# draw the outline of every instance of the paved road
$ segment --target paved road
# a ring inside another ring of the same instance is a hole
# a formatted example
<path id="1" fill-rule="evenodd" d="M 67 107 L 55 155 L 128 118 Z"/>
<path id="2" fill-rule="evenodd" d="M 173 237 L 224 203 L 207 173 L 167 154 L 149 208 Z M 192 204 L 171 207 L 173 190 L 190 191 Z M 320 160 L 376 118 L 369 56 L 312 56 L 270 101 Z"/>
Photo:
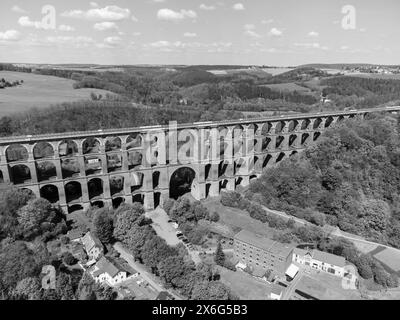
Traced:
<path id="1" fill-rule="evenodd" d="M 163 291 L 167 291 L 172 295 L 174 296 L 176 300 L 182 300 L 183 298 L 178 296 L 170 290 L 165 289 L 163 285 L 159 282 L 153 274 L 149 273 L 143 265 L 134 260 L 134 259 L 133 255 L 129 253 L 127 249 L 124 248 L 122 243 L 118 242 L 119 243 L 114 244 L 114 248 L 120 253 L 121 257 L 127 261 L 130 266 L 139 272 L 141 277 L 151 285 L 157 290 L 160 292 Z"/>
<path id="2" fill-rule="evenodd" d="M 300 269 L 299 269 L 298 273 L 295 277 L 290 283 L 286 290 L 284 292 L 281 300 L 289 300 L 295 290 L 295 289 L 297 285 L 300 281 L 303 275 L 303 271 Z"/>

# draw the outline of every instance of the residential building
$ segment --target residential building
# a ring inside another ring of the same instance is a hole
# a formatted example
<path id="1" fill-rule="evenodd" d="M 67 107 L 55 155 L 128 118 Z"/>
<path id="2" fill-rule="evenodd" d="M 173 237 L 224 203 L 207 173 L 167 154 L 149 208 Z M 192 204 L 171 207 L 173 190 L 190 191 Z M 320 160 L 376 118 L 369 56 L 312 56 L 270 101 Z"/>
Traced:
<path id="1" fill-rule="evenodd" d="M 112 262 L 103 255 L 100 259 L 89 271 L 95 281 L 102 284 L 106 283 L 111 286 L 118 284 L 126 280 L 128 275 L 127 271 L 122 268 L 117 264 Z"/>
<path id="2" fill-rule="evenodd" d="M 90 260 L 96 260 L 104 253 L 104 249 L 102 244 L 100 240 L 93 233 L 89 231 L 81 238 L 81 240 L 85 248 L 85 250 Z"/>
<path id="3" fill-rule="evenodd" d="M 87 255 L 84 249 L 82 244 L 80 243 L 74 243 L 72 247 L 72 248 L 71 252 L 74 257 L 80 261 L 84 261 L 87 259 Z"/>
<path id="4" fill-rule="evenodd" d="M 250 232 L 246 230 L 242 230 L 234 236 L 234 248 L 235 258 L 241 263 L 254 270 L 260 268 L 264 270 L 264 271 L 271 270 L 279 274 L 283 275 L 291 261 L 290 251 L 294 248 L 292 246 L 275 241 L 254 233 Z"/>
<path id="5" fill-rule="evenodd" d="M 292 261 L 296 262 L 303 265 L 309 266 L 314 269 L 324 271 L 337 276 L 344 277 L 346 272 L 345 273 L 345 269 L 346 261 L 344 257 L 339 256 L 325 252 L 314 249 L 312 250 L 307 250 L 298 248 L 294 248 L 292 252 Z"/>

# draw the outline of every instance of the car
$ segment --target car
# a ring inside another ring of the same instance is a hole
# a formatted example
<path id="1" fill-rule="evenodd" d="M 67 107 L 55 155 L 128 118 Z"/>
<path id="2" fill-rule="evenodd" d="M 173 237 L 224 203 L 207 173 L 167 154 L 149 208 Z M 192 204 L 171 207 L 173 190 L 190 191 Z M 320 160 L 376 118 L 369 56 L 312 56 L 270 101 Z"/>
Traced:
<path id="1" fill-rule="evenodd" d="M 183 242 L 187 244 L 188 242 L 189 244 L 189 240 L 187 238 L 183 238 L 182 241 Z"/>
<path id="2" fill-rule="evenodd" d="M 181 240 L 182 240 L 184 236 L 182 235 L 178 235 L 177 238 Z"/>
<path id="3" fill-rule="evenodd" d="M 184 234 L 180 231 L 176 231 L 176 235 L 182 235 Z"/>
<path id="4" fill-rule="evenodd" d="M 170 219 L 166 222 L 171 223 L 175 222 L 174 221 Z"/>

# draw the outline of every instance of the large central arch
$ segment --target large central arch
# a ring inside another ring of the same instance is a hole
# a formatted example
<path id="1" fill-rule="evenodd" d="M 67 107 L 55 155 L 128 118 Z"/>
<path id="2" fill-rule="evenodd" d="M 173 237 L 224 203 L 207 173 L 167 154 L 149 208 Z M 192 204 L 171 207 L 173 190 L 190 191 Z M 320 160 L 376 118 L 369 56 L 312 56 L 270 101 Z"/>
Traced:
<path id="1" fill-rule="evenodd" d="M 192 168 L 188 167 L 181 167 L 174 171 L 170 179 L 169 188 L 170 198 L 177 199 L 187 193 L 191 192 L 192 188 L 192 184 L 196 177 L 196 173 Z"/>

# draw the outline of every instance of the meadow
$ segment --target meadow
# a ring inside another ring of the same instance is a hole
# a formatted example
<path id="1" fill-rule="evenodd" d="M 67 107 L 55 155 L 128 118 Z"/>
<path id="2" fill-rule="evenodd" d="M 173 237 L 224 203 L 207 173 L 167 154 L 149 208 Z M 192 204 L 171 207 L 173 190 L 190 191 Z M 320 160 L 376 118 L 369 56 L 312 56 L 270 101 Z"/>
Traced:
<path id="1" fill-rule="evenodd" d="M 288 83 L 272 84 L 265 85 L 261 85 L 264 87 L 267 87 L 274 90 L 279 91 L 293 92 L 296 91 L 299 93 L 306 94 L 312 94 L 312 91 L 308 88 L 304 87 L 292 82 Z"/>
<path id="2" fill-rule="evenodd" d="M 105 96 L 108 91 L 97 89 L 73 89 L 73 85 L 74 81 L 72 80 L 50 76 L 39 75 L 27 73 L 4 71 L 0 71 L 0 77 L 10 82 L 23 80 L 23 84 L 19 86 L 10 88 L 0 89 L 0 117 L 18 112 L 25 111 L 31 108 L 45 108 L 58 103 L 90 99 L 91 92 Z"/>

